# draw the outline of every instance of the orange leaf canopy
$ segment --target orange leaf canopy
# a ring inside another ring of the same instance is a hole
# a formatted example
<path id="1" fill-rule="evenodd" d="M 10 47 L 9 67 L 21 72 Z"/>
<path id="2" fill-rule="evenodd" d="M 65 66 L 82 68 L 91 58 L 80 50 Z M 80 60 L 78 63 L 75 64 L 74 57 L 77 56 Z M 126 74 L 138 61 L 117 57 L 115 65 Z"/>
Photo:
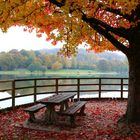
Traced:
<path id="1" fill-rule="evenodd" d="M 23 0 L 0 0 L 0 27 L 3 31 L 7 31 L 9 27 L 17 25 L 19 26 L 23 26 L 26 28 L 23 30 L 27 30 L 30 32 L 35 29 L 38 37 L 41 37 L 42 32 L 47 34 L 46 40 L 52 40 L 52 43 L 55 44 L 59 41 L 62 41 L 64 45 L 60 52 L 67 56 L 77 53 L 77 45 L 84 43 L 89 45 L 91 50 L 93 50 L 97 52 L 101 52 L 105 50 L 117 50 L 104 36 L 100 34 L 95 30 L 87 23 L 81 18 L 85 15 L 90 19 L 94 18 L 94 22 L 98 25 L 99 24 L 104 25 L 104 28 L 111 28 L 115 29 L 119 28 L 128 28 L 131 26 L 135 26 L 136 23 L 130 22 L 122 16 L 116 12 L 112 12 L 113 10 L 120 11 L 122 15 L 130 15 L 139 3 L 139 0 L 80 0 Z M 113 33 L 110 34 L 122 43 L 129 47 L 126 39 L 119 36 Z"/>

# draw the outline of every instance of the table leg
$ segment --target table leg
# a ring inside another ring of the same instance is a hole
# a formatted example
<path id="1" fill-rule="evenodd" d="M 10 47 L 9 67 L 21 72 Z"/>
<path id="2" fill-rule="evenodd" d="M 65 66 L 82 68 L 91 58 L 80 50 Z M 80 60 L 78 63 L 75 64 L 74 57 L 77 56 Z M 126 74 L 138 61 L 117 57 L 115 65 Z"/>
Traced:
<path id="1" fill-rule="evenodd" d="M 66 101 L 61 103 L 60 109 L 60 113 L 61 112 L 68 108 L 68 100 Z"/>
<path id="2" fill-rule="evenodd" d="M 48 104 L 47 109 L 45 113 L 45 120 L 48 124 L 52 124 L 56 122 L 57 118 L 56 120 L 57 115 L 55 111 L 55 106 L 53 105 L 49 105 Z"/>
<path id="3" fill-rule="evenodd" d="M 64 102 L 65 109 L 69 108 L 68 107 L 68 100 Z"/>
<path id="4" fill-rule="evenodd" d="M 85 104 L 81 109 L 79 114 L 83 116 L 87 115 L 84 113 L 85 108 Z"/>

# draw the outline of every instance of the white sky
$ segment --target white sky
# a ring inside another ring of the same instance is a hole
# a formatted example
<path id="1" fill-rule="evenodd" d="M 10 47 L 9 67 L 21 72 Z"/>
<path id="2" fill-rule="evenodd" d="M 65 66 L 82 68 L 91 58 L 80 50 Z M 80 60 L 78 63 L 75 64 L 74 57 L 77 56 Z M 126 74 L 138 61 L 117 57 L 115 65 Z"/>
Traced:
<path id="1" fill-rule="evenodd" d="M 41 38 L 39 38 L 37 37 L 35 31 L 31 33 L 23 31 L 23 27 L 11 27 L 11 29 L 10 27 L 6 33 L 3 33 L 0 29 L 0 52 L 5 51 L 9 51 L 13 49 L 22 50 L 20 49 L 31 50 L 38 50 L 46 48 L 51 49 L 56 48 L 60 48 L 62 45 L 63 44 L 59 43 L 55 46 L 52 45 L 51 42 L 47 42 L 44 34 Z M 119 54 L 123 54 L 121 52 L 115 51 L 118 52 Z M 83 48 L 85 48 L 81 46 L 83 45 L 79 46 Z"/>
<path id="2" fill-rule="evenodd" d="M 21 27 L 12 27 L 8 29 L 8 32 L 4 33 L 0 30 L 0 52 L 3 51 L 10 51 L 11 49 L 15 49 L 19 50 L 23 49 L 28 50 L 37 50 L 47 48 L 57 48 L 51 44 L 52 43 L 46 41 L 45 34 L 43 37 L 39 38 L 37 37 L 35 32 L 30 33 L 28 32 L 23 31 L 23 28 Z M 57 46 L 57 47 L 61 45 L 60 44 L 58 45 Z"/>

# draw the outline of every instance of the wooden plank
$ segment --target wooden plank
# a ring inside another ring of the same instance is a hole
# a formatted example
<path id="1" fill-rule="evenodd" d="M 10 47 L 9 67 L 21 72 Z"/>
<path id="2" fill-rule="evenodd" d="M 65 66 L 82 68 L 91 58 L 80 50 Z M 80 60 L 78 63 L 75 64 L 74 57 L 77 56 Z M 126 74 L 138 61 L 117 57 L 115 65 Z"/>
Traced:
<path id="1" fill-rule="evenodd" d="M 60 94 L 53 96 L 47 99 L 49 100 L 45 101 L 41 101 L 41 103 L 47 103 L 47 104 L 51 103 L 52 104 L 53 103 L 58 104 L 62 102 L 63 101 L 67 100 L 67 99 L 72 97 L 76 95 L 76 93 L 66 94 L 67 93 L 63 94 Z"/>
<path id="2" fill-rule="evenodd" d="M 63 112 L 61 113 L 67 115 L 71 115 L 75 114 L 78 110 L 86 104 L 86 101 L 78 101 L 76 102 L 66 110 Z"/>
<path id="3" fill-rule="evenodd" d="M 80 79 L 78 77 L 77 82 L 77 97 L 79 100 L 80 96 Z"/>
<path id="4" fill-rule="evenodd" d="M 15 81 L 12 81 L 12 107 L 14 110 L 15 106 Z"/>
<path id="5" fill-rule="evenodd" d="M 35 112 L 39 110 L 40 109 L 44 108 L 46 106 L 43 104 L 36 104 L 38 105 L 34 105 L 25 109 L 24 110 L 24 111 L 29 112 Z"/>
<path id="6" fill-rule="evenodd" d="M 34 80 L 34 103 L 35 103 L 37 99 L 37 94 L 36 96 L 37 92 L 37 80 Z"/>

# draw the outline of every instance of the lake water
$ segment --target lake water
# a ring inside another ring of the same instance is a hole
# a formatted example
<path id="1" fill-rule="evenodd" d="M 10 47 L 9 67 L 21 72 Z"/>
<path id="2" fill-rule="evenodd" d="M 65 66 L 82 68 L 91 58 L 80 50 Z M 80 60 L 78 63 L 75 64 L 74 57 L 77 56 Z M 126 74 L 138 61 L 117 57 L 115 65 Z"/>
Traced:
<path id="1" fill-rule="evenodd" d="M 0 75 L 0 79 L 3 80 L 13 79 L 28 78 L 69 78 L 73 77 L 73 76 L 53 75 L 43 75 L 39 74 L 37 75 Z M 91 78 L 96 77 L 119 77 L 126 78 L 129 76 L 126 74 L 111 74 L 107 73 L 109 74 L 98 74 L 94 75 L 92 74 L 84 75 L 80 75 L 80 74 L 76 76 L 76 78 L 79 77 L 93 77 Z M 16 98 L 15 102 L 17 106 L 18 105 L 25 104 L 33 102 L 33 96 L 26 96 L 28 97 L 24 97 Z M 116 98 L 121 96 L 120 93 L 121 92 L 103 92 L 101 95 L 101 97 L 107 97 Z M 80 96 L 82 98 L 94 98 L 98 97 L 98 94 L 96 93 L 81 93 Z M 1 101 L 0 104 L 0 108 L 2 108 L 11 107 L 12 103 L 12 100 L 8 100 L 4 101 Z M 4 93 L 0 93 L 0 99 L 8 97 L 12 97 L 10 96 L 12 95 L 6 92 L 2 92 Z M 49 95 L 39 95 L 37 96 L 37 100 L 53 95 L 51 94 Z M 124 92 L 123 98 L 127 98 L 127 92 Z"/>

